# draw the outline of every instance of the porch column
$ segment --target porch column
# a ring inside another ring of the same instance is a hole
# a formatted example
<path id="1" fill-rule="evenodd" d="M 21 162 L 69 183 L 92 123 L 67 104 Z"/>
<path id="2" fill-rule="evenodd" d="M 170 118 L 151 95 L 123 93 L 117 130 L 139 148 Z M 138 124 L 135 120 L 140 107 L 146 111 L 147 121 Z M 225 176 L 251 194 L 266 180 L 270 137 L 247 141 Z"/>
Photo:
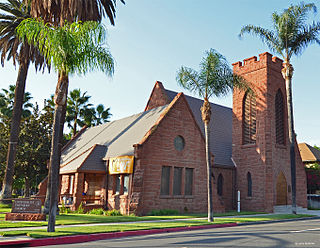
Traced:
<path id="1" fill-rule="evenodd" d="M 73 209 L 71 210 L 76 210 L 79 206 L 82 200 L 82 195 L 84 187 L 84 173 L 75 173 L 75 182 L 74 187 L 73 200 L 74 202 L 72 207 Z"/>

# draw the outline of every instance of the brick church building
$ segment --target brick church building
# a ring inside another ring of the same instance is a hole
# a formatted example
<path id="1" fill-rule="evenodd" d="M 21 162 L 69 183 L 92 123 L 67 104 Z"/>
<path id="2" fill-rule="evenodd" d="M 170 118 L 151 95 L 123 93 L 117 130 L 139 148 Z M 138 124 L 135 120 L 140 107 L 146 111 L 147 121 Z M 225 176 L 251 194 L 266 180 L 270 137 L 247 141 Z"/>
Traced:
<path id="1" fill-rule="evenodd" d="M 165 89 L 161 82 L 156 82 L 144 111 L 132 116 L 98 126 L 83 129 L 63 148 L 60 171 L 61 180 L 60 200 L 72 209 L 78 208 L 80 204 L 86 208 L 104 207 L 110 209 L 119 209 L 122 213 L 148 214 L 151 210 L 168 209 L 176 209 L 182 212 L 207 212 L 206 168 L 204 130 L 200 110 L 203 100 Z M 281 74 L 282 60 L 264 52 L 258 57 L 252 57 L 233 64 L 234 72 L 249 80 L 255 96 L 237 90 L 233 91 L 233 109 L 212 103 L 211 136 L 211 155 L 213 167 L 213 187 L 214 211 L 219 212 L 235 209 L 237 191 L 241 191 L 241 210 L 272 212 L 276 205 L 291 205 L 291 179 L 285 84 Z M 307 207 L 306 175 L 299 152 L 296 148 L 297 194 L 297 206 Z"/>

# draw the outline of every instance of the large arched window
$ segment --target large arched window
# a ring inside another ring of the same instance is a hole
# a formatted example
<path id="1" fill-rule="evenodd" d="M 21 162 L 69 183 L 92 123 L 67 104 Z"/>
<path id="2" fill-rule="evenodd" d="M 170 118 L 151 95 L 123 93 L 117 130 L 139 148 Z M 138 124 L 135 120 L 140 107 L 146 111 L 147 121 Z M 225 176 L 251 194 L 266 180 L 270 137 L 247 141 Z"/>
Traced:
<path id="1" fill-rule="evenodd" d="M 223 192 L 223 177 L 221 173 L 220 173 L 218 177 L 217 192 L 219 196 L 222 196 Z"/>
<path id="2" fill-rule="evenodd" d="M 284 100 L 283 95 L 280 89 L 277 92 L 275 99 L 275 121 L 276 139 L 276 143 L 278 144 L 285 145 L 285 127 L 284 122 L 285 124 L 284 111 Z"/>
<path id="3" fill-rule="evenodd" d="M 248 197 L 252 197 L 252 181 L 251 174 L 249 171 L 247 174 L 247 195 Z"/>
<path id="4" fill-rule="evenodd" d="M 251 94 L 246 93 L 243 99 L 243 144 L 252 144 L 256 142 L 256 101 L 255 97 Z"/>

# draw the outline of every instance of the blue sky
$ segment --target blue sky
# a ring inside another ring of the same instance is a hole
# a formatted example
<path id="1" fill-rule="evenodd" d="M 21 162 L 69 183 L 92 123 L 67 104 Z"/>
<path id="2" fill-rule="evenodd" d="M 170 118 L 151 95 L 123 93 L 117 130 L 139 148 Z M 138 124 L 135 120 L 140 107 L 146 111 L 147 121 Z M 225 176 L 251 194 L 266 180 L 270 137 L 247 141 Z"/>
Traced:
<path id="1" fill-rule="evenodd" d="M 111 79 L 99 72 L 91 73 L 84 76 L 71 76 L 70 81 L 70 89 L 79 88 L 92 96 L 91 100 L 95 104 L 101 103 L 110 108 L 113 115 L 111 121 L 143 111 L 156 80 L 163 82 L 165 88 L 179 92 L 190 93 L 180 88 L 176 82 L 176 72 L 181 65 L 197 69 L 200 61 L 206 50 L 213 48 L 224 55 L 230 64 L 252 56 L 256 56 L 268 50 L 257 38 L 246 36 L 241 41 L 238 37 L 239 31 L 243 25 L 250 24 L 271 28 L 271 15 L 274 10 L 280 12 L 285 8 L 300 1 L 271 0 L 267 1 L 246 0 L 230 1 L 204 0 L 126 0 L 126 5 L 118 3 L 117 8 L 116 24 L 113 28 L 107 21 L 104 22 L 108 30 L 108 46 L 115 60 L 115 74 Z M 295 126 L 298 142 L 306 142 L 312 145 L 320 145 L 320 117 L 317 101 L 320 91 L 319 68 L 320 46 L 311 44 L 299 58 L 293 58 L 292 63 L 295 69 L 293 80 L 293 91 Z M 39 105 L 43 106 L 43 100 L 53 94 L 57 80 L 56 73 L 36 73 L 31 65 L 28 76 L 26 90 L 30 92 Z M 12 61 L 5 62 L 5 67 L 0 67 L 0 88 L 7 88 L 9 84 L 15 84 L 18 68 L 12 67 Z M 228 97 L 220 98 L 211 98 L 212 102 L 231 107 L 232 103 L 231 93 Z M 320 21 L 320 13 L 311 15 L 311 19 Z M 316 4 L 320 12 L 320 3 Z"/>

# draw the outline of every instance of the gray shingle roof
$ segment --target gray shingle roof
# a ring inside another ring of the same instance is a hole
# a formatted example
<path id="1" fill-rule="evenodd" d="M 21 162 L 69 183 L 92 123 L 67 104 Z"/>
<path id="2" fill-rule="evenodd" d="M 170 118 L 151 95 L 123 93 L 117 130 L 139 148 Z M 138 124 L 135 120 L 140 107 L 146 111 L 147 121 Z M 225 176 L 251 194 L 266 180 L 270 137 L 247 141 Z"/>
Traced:
<path id="1" fill-rule="evenodd" d="M 98 165 L 93 164 L 101 162 L 102 158 L 107 158 L 125 155 L 134 155 L 134 149 L 133 145 L 139 143 L 145 135 L 157 121 L 168 105 L 159 107 L 125 118 L 93 127 L 91 127 L 84 131 L 68 144 L 62 152 L 61 159 L 61 172 L 73 169 L 79 168 L 83 162 L 85 162 L 81 169 L 90 169 L 92 164 L 94 169 L 102 168 Z M 99 147 L 93 148 L 96 144 L 105 147 L 103 148 Z M 87 157 L 90 153 L 91 151 L 91 156 Z"/>
<path id="2" fill-rule="evenodd" d="M 212 115 L 210 124 L 210 128 L 211 134 L 210 133 L 211 147 L 211 153 L 215 156 L 214 163 L 218 165 L 234 166 L 231 160 L 232 154 L 232 109 L 227 107 L 211 103 Z M 201 115 L 200 109 L 204 101 L 187 95 L 185 95 L 186 99 L 201 130 L 204 135 L 204 125 L 202 120 Z M 171 102 L 178 93 L 169 90 L 165 90 Z"/>

